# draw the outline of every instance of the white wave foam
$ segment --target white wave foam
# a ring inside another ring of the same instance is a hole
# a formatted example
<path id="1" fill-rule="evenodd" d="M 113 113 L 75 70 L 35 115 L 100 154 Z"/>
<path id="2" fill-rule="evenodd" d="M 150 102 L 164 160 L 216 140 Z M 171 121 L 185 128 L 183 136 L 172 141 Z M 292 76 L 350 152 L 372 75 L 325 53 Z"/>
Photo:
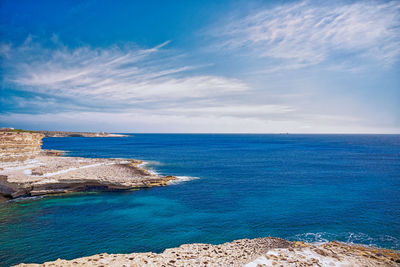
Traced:
<path id="1" fill-rule="evenodd" d="M 144 169 L 150 173 L 150 174 L 158 176 L 161 174 L 159 173 L 153 168 L 150 166 L 159 166 L 163 164 L 161 162 L 153 161 L 144 161 L 136 166 Z"/>
<path id="2" fill-rule="evenodd" d="M 333 240 L 338 240 L 350 244 L 361 244 L 371 246 L 378 246 L 383 243 L 389 244 L 388 248 L 397 249 L 400 247 L 400 239 L 389 235 L 385 235 L 371 236 L 367 234 L 358 232 L 359 233 L 349 232 L 344 232 L 335 234 L 326 232 L 319 232 L 315 233 L 306 233 L 295 235 L 294 238 L 289 238 L 293 240 L 303 241 L 309 243 L 313 243 L 317 244 L 326 243 Z"/>
<path id="3" fill-rule="evenodd" d="M 305 233 L 296 235 L 295 238 L 297 240 L 306 242 L 311 243 L 325 243 L 329 242 L 329 237 L 327 237 L 328 234 L 324 232 L 319 232 L 317 233 Z"/>
<path id="4" fill-rule="evenodd" d="M 169 184 L 172 185 L 190 181 L 200 179 L 199 177 L 185 176 L 174 176 L 179 179 L 177 180 L 173 180 L 169 181 Z"/>
<path id="5" fill-rule="evenodd" d="M 379 235 L 375 237 L 372 237 L 364 233 L 356 233 L 348 232 L 350 233 L 346 233 L 347 237 L 345 242 L 348 243 L 352 244 L 357 243 L 365 244 L 371 246 L 380 246 L 377 244 L 382 243 L 390 243 L 393 249 L 398 249 L 400 246 L 400 239 L 389 235 Z"/>
<path id="6" fill-rule="evenodd" d="M 23 202 L 28 201 L 41 199 L 47 197 L 44 195 L 40 195 L 42 196 L 29 196 L 19 197 L 15 199 L 11 199 L 6 202 L 14 202 L 18 203 L 19 202 Z"/>
<path id="7" fill-rule="evenodd" d="M 162 175 L 153 168 L 150 166 L 159 166 L 164 165 L 163 163 L 156 161 L 144 161 L 137 166 L 144 169 L 153 175 L 162 176 Z M 173 180 L 169 181 L 169 184 L 172 185 L 179 184 L 181 183 L 199 179 L 199 177 L 185 176 L 174 176 L 179 179 L 177 180 Z"/>
<path id="8" fill-rule="evenodd" d="M 143 160 L 143 162 L 138 165 L 141 166 L 159 166 L 164 165 L 164 164 L 158 161 L 148 160 Z"/>

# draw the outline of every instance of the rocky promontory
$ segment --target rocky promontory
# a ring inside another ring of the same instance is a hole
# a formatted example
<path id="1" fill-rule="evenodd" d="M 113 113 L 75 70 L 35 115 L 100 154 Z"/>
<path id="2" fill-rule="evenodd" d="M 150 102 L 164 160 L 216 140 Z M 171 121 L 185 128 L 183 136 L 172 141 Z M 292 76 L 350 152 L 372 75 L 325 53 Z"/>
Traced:
<path id="1" fill-rule="evenodd" d="M 138 160 L 130 159 L 115 159 L 93 158 L 67 157 L 60 157 L 63 151 L 41 150 L 42 138 L 46 136 L 42 133 L 21 131 L 0 131 L 0 199 L 10 199 L 25 196 L 33 196 L 60 193 L 64 193 L 80 191 L 103 190 L 127 190 L 139 188 L 145 188 L 157 186 L 165 186 L 172 180 L 178 179 L 172 176 L 161 176 L 150 173 L 139 166 L 142 162 Z"/>
<path id="2" fill-rule="evenodd" d="M 159 254 L 153 253 L 111 254 L 104 253 L 92 256 L 69 260 L 65 260 L 59 259 L 55 261 L 42 264 L 20 264 L 19 267 L 50 266 L 151 266 L 245 266 L 249 267 L 286 266 L 292 267 L 313 266 L 324 266 L 329 267 L 340 266 L 344 267 L 357 266 L 400 266 L 400 253 L 396 251 L 365 246 L 342 243 L 335 241 L 323 244 L 309 244 L 302 242 L 291 242 L 280 238 L 266 237 L 268 238 L 243 239 L 219 245 L 203 244 L 186 244 L 176 248 L 170 248 Z"/>

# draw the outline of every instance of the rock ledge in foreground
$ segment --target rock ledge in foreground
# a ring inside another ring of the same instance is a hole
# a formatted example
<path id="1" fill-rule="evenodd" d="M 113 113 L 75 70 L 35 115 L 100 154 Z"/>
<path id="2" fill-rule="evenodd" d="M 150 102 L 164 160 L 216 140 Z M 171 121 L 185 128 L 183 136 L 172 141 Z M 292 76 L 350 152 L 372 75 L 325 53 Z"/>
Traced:
<path id="1" fill-rule="evenodd" d="M 203 244 L 186 244 L 176 248 L 170 248 L 159 254 L 153 253 L 111 254 L 106 253 L 70 260 L 63 260 L 59 259 L 55 261 L 42 264 L 19 264 L 20 267 L 24 266 L 28 267 L 39 266 L 246 266 L 250 267 L 275 266 L 400 266 L 400 256 L 398 251 L 353 245 L 346 244 L 333 241 L 325 244 L 307 244 L 303 242 L 290 242 L 280 238 L 266 237 L 268 238 L 243 239 L 219 245 Z"/>

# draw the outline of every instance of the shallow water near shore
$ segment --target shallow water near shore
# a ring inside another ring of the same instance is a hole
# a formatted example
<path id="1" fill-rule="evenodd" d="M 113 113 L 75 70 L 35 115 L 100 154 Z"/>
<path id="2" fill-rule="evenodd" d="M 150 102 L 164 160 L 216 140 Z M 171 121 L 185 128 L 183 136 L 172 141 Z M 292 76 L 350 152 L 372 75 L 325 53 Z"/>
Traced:
<path id="1" fill-rule="evenodd" d="M 22 262 L 42 262 L 61 258 L 70 259 L 100 253 L 160 252 L 169 247 L 175 247 L 185 243 L 221 243 L 243 238 L 274 236 L 295 240 L 318 242 L 333 240 L 366 244 L 400 250 L 400 135 L 249 135 L 175 134 L 135 134 L 125 138 L 44 138 L 43 148 L 65 150 L 69 156 L 142 159 L 148 162 L 146 167 L 161 174 L 183 176 L 187 181 L 164 187 L 126 192 L 80 193 L 21 200 L 0 204 L 0 265 L 8 266 Z M 199 177 L 192 180 L 187 177 Z"/>

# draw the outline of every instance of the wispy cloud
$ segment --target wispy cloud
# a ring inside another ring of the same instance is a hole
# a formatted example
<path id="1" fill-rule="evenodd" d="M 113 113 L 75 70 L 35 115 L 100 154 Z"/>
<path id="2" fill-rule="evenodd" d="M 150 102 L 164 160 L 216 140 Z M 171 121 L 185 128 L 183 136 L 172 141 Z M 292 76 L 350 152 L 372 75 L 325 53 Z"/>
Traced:
<path id="1" fill-rule="evenodd" d="M 135 123 L 145 124 L 146 120 L 159 123 L 166 120 L 180 126 L 179 120 L 190 121 L 194 119 L 200 122 L 192 122 L 187 125 L 201 124 L 204 128 L 207 122 L 220 120 L 231 123 L 237 119 L 257 123 L 280 115 L 289 114 L 295 111 L 291 106 L 277 103 L 271 104 L 266 101 L 249 102 L 240 97 L 251 94 L 250 86 L 238 79 L 208 74 L 197 75 L 199 67 L 194 65 L 182 65 L 179 52 L 166 50 L 167 42 L 153 48 L 143 49 L 130 45 L 105 48 L 92 48 L 87 46 L 70 49 L 55 39 L 53 47 L 47 48 L 29 38 L 20 46 L 5 44 L 1 45 L 0 52 L 2 59 L 3 83 L 10 85 L 18 90 L 0 98 L 1 102 L 9 107 L 0 118 L 4 121 L 28 119 L 33 122 L 40 118 L 54 122 L 55 117 L 62 117 L 64 121 L 73 121 L 79 124 L 79 117 L 97 117 L 97 120 L 112 122 L 111 118 L 129 121 L 131 117 L 135 117 Z M 215 122 L 213 127 L 220 129 Z"/>
<path id="2" fill-rule="evenodd" d="M 69 38 L 64 44 L 55 34 L 52 38 L 30 36 L 21 44 L 12 43 L 16 38 L 0 41 L 0 122 L 7 126 L 73 130 L 90 130 L 168 132 L 399 132 L 397 104 L 398 88 L 397 70 L 400 53 L 400 1 L 355 1 L 308 1 L 272 2 L 243 16 L 232 19 L 225 18 L 228 9 L 219 15 L 222 19 L 212 32 L 207 42 L 189 33 L 183 41 L 162 43 L 153 47 L 140 47 L 127 41 L 145 39 L 161 32 L 155 31 L 132 38 L 128 35 L 119 40 L 112 34 L 108 43 L 120 44 L 105 47 L 102 38 L 91 40 L 90 44 L 77 47 L 77 43 Z M 198 33 L 197 24 L 191 30 Z M 210 25 L 199 25 L 207 29 L 211 29 Z M 239 2 L 237 8 L 241 8 L 244 2 Z"/>
<path id="3" fill-rule="evenodd" d="M 266 57 L 282 60 L 275 63 L 278 68 L 295 69 L 320 63 L 332 58 L 336 60 L 354 58 L 378 60 L 381 64 L 391 65 L 400 56 L 400 1 L 385 2 L 381 1 L 361 1 L 349 4 L 339 3 L 325 3 L 309 1 L 281 5 L 276 7 L 258 11 L 243 18 L 236 19 L 213 31 L 214 35 L 219 39 L 219 46 L 232 49 L 248 49 L 257 57 Z"/>
<path id="4" fill-rule="evenodd" d="M 245 83 L 237 79 L 211 75 L 194 75 L 187 72 L 198 67 L 179 64 L 176 59 L 181 55 L 169 53 L 164 47 L 168 42 L 149 49 L 142 49 L 132 45 L 101 48 L 80 47 L 75 49 L 70 49 L 62 45 L 57 44 L 56 48 L 46 48 L 29 40 L 19 47 L 3 44 L 0 49 L 2 60 L 3 82 L 7 83 L 22 90 L 77 99 L 96 100 L 104 101 L 105 105 L 112 103 L 121 103 L 130 104 L 140 102 L 151 102 L 183 99 L 187 98 L 192 99 L 206 97 L 213 97 L 245 91 L 249 88 Z"/>

